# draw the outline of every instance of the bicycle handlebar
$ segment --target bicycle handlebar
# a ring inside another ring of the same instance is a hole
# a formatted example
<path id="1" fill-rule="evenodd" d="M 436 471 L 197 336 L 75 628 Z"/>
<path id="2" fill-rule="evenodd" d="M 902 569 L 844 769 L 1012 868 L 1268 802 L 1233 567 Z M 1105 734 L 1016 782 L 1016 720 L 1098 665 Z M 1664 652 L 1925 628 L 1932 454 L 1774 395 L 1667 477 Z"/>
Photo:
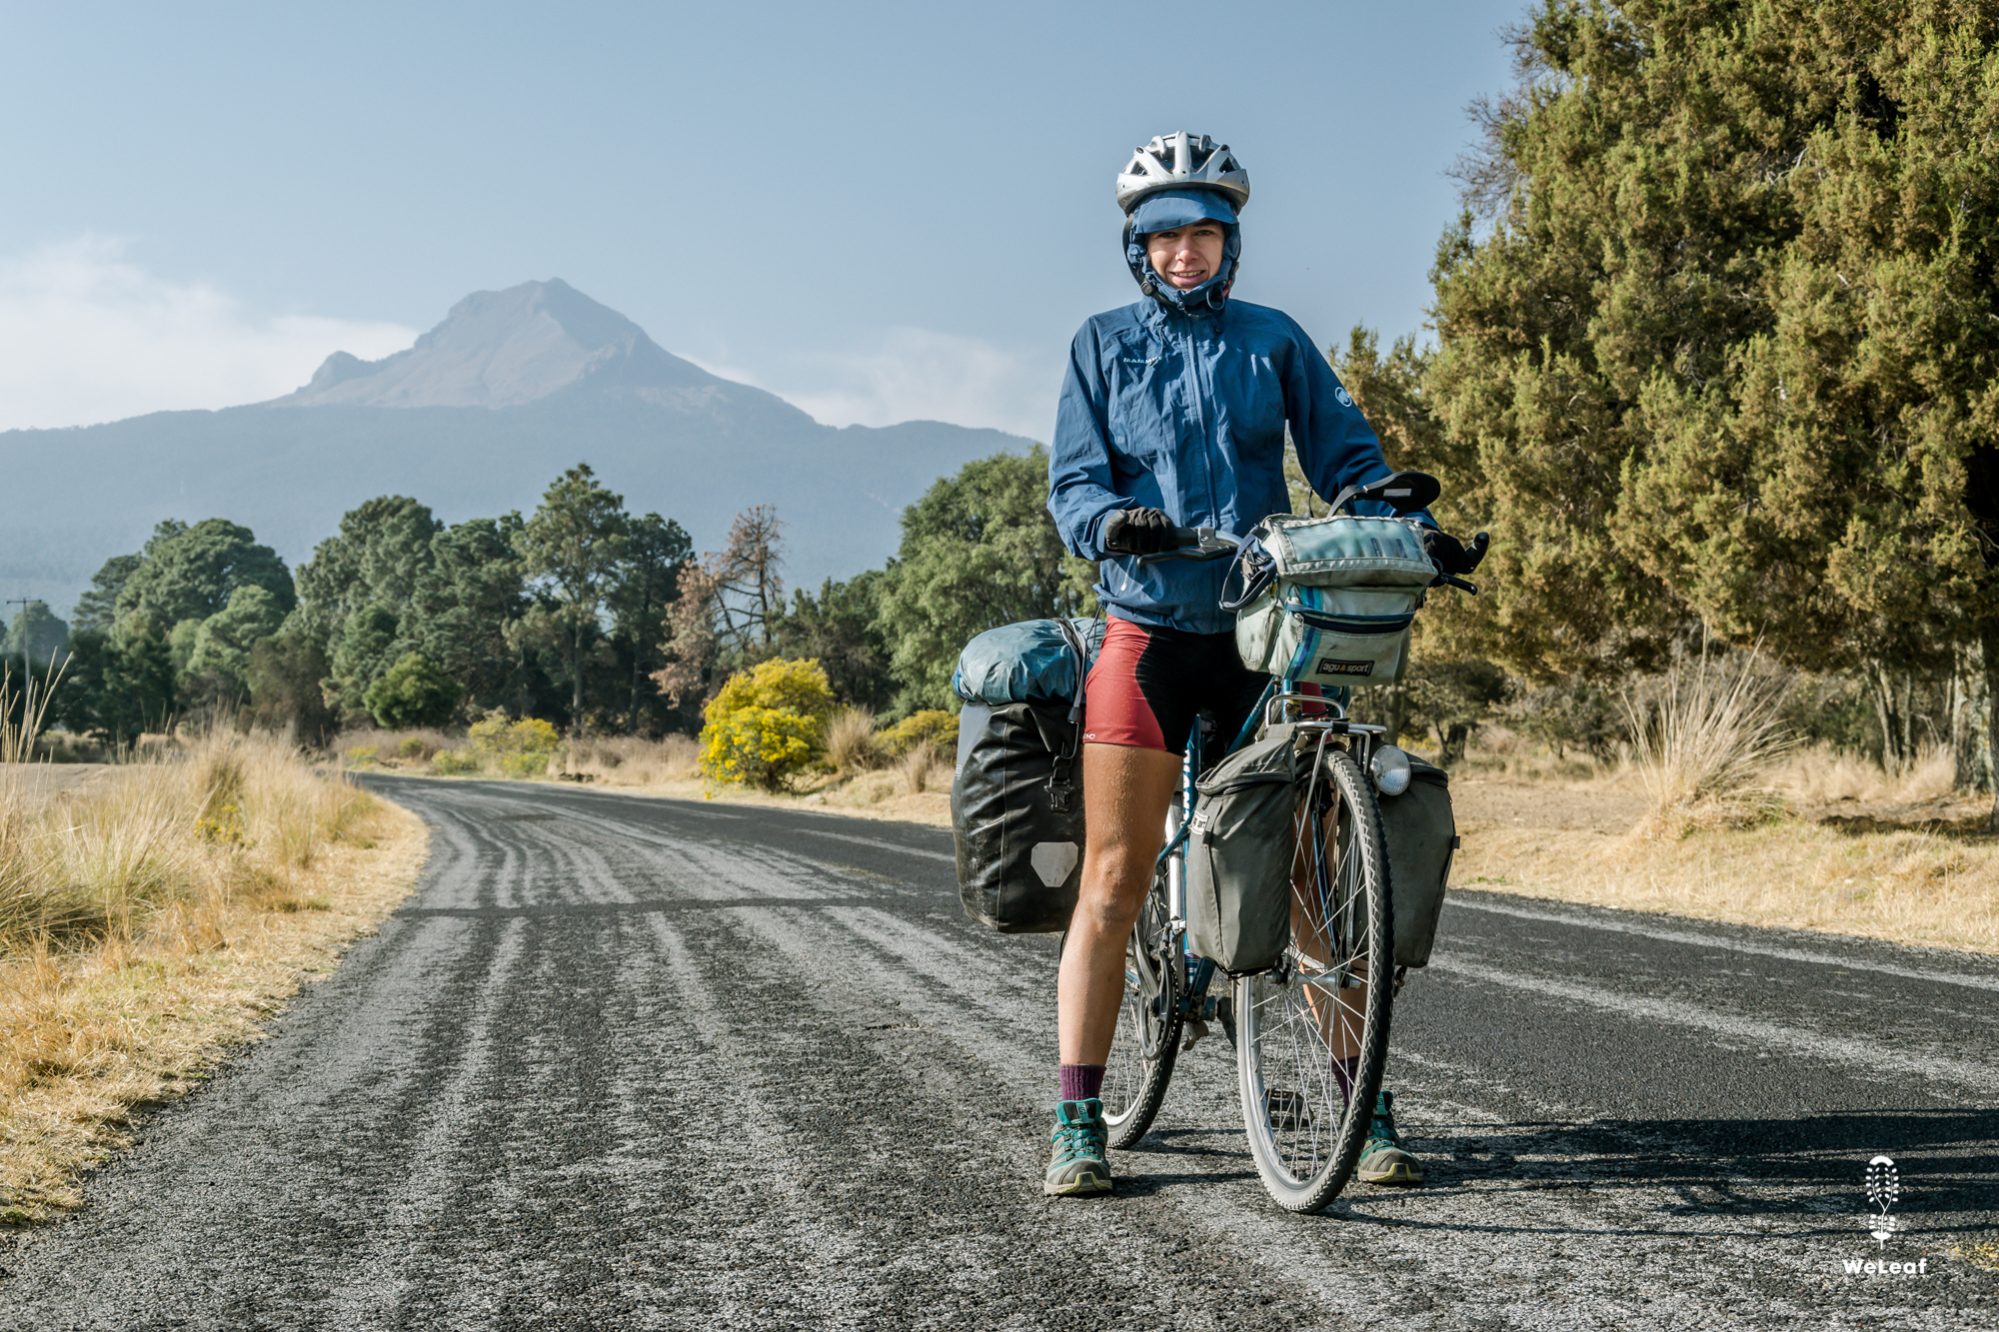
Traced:
<path id="1" fill-rule="evenodd" d="M 1170 560 L 1204 561 L 1234 557 L 1242 543 L 1236 538 L 1209 527 L 1176 527 L 1169 528 L 1169 535 L 1176 544 L 1175 549 L 1137 556 L 1141 565 Z M 1480 591 L 1476 585 L 1464 577 L 1439 571 L 1432 586 L 1448 586 L 1475 595 Z M 1485 534 L 1480 532 L 1477 548 L 1482 555 L 1485 546 Z"/>

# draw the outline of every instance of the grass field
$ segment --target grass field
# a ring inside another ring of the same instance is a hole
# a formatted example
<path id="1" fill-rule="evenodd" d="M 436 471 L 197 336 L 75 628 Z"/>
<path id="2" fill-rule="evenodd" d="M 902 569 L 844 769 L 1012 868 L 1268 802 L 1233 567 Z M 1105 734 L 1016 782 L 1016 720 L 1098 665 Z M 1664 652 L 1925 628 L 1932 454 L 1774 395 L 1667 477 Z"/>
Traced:
<path id="1" fill-rule="evenodd" d="M 67 769 L 0 763 L 0 1223 L 32 1222 L 81 1202 L 81 1173 L 123 1144 L 131 1118 L 148 1104 L 186 1092 L 232 1047 L 257 1038 L 260 1023 L 307 978 L 330 969 L 345 944 L 380 920 L 413 885 L 426 845 L 424 828 L 414 816 L 363 793 L 336 774 L 316 772 L 289 747 L 273 739 L 224 736 L 163 752 L 156 760 L 107 769 Z"/>

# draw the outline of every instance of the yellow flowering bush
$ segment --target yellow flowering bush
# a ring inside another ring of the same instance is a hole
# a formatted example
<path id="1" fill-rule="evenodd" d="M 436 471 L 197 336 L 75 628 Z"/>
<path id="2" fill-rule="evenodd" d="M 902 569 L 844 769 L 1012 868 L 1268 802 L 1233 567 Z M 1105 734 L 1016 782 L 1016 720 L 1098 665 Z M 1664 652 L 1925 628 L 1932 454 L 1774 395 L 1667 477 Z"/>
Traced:
<path id="1" fill-rule="evenodd" d="M 468 736 L 472 750 L 482 764 L 489 764 L 504 776 L 526 778 L 544 774 L 560 743 L 560 735 L 553 723 L 537 718 L 524 718 L 510 722 L 503 712 L 496 712 L 469 727 Z"/>
<path id="2" fill-rule="evenodd" d="M 920 745 L 926 745 L 939 750 L 953 750 L 957 744 L 958 720 L 956 715 L 946 710 L 928 709 L 917 711 L 879 734 L 878 743 L 884 753 L 899 758 Z"/>
<path id="3" fill-rule="evenodd" d="M 748 785 L 767 790 L 784 789 L 798 773 L 813 765 L 823 752 L 827 725 L 835 704 L 827 675 L 818 661 L 774 659 L 732 676 L 704 709 L 700 764 L 710 780 Z"/>

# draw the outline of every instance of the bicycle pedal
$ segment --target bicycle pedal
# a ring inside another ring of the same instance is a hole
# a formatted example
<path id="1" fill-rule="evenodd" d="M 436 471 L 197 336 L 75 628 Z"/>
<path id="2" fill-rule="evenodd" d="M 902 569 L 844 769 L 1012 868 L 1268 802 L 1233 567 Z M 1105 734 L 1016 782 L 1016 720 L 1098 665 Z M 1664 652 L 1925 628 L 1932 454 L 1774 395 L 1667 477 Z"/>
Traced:
<path id="1" fill-rule="evenodd" d="M 1193 1049 L 1195 1045 L 1209 1034 L 1209 1028 L 1206 1021 L 1198 1017 L 1189 1017 L 1184 1024 L 1184 1040 L 1181 1048 L 1183 1052 Z"/>

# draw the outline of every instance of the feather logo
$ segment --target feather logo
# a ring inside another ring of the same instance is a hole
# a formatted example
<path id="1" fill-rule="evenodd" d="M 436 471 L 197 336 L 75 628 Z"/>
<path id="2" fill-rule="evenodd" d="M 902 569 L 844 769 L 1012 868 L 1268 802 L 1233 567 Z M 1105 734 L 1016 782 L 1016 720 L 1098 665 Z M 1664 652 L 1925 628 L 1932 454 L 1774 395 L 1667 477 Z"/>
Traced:
<path id="1" fill-rule="evenodd" d="M 1871 1159 L 1863 1172 L 1867 1199 L 1874 1212 L 1865 1219 L 1871 1235 L 1879 1245 L 1885 1247 L 1885 1240 L 1894 1234 L 1897 1227 L 1897 1218 L 1890 1213 L 1899 1198 L 1900 1189 L 1898 1173 L 1894 1161 L 1886 1155 L 1878 1155 Z"/>

